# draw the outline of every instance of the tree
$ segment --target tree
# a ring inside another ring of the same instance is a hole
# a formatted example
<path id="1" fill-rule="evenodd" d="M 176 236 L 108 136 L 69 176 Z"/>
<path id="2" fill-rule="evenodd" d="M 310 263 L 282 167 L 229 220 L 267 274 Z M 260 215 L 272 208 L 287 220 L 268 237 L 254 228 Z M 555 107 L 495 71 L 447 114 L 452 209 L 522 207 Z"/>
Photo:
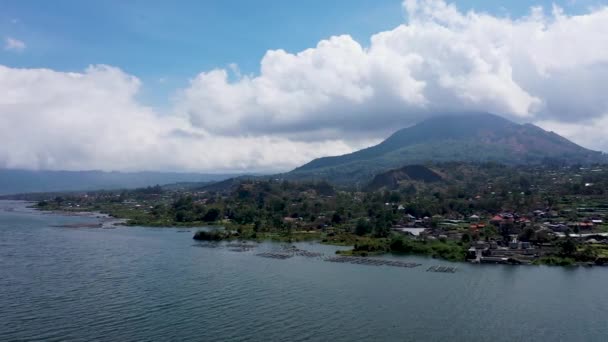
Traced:
<path id="1" fill-rule="evenodd" d="M 443 218 L 441 216 L 437 215 L 433 215 L 431 219 L 431 220 L 430 224 L 432 228 L 438 228 L 440 223 L 441 222 Z"/>
<path id="2" fill-rule="evenodd" d="M 399 193 L 394 191 L 390 193 L 389 198 L 389 202 L 394 203 L 399 203 L 401 201 L 401 197 Z"/>
<path id="3" fill-rule="evenodd" d="M 207 212 L 203 217 L 203 221 L 208 222 L 212 222 L 217 221 L 217 220 L 220 216 L 220 210 L 216 208 L 212 208 L 207 211 Z"/>
<path id="4" fill-rule="evenodd" d="M 256 220 L 254 223 L 253 231 L 256 233 L 260 231 L 262 224 L 260 220 Z"/>
<path id="5" fill-rule="evenodd" d="M 165 209 L 163 205 L 161 204 L 159 204 L 155 206 L 154 207 L 151 211 L 151 214 L 157 219 L 162 217 L 165 213 Z"/>
<path id="6" fill-rule="evenodd" d="M 355 234 L 361 236 L 362 236 L 371 232 L 371 226 L 368 220 L 361 218 L 357 221 L 357 223 L 355 229 Z"/>
<path id="7" fill-rule="evenodd" d="M 340 224 L 342 222 L 342 218 L 341 218 L 340 214 L 337 213 L 337 212 L 332 215 L 332 223 L 335 224 Z"/>
<path id="8" fill-rule="evenodd" d="M 173 207 L 176 211 L 180 210 L 191 211 L 193 206 L 193 200 L 191 196 L 185 196 L 181 197 L 173 203 Z"/>
<path id="9" fill-rule="evenodd" d="M 569 237 L 567 237 L 564 241 L 560 243 L 560 249 L 562 254 L 566 256 L 572 256 L 576 251 L 577 246 L 573 239 Z"/>
<path id="10" fill-rule="evenodd" d="M 496 229 L 493 226 L 487 225 L 483 228 L 483 234 L 484 236 L 486 241 L 487 241 L 492 237 L 498 234 L 497 233 Z"/>
<path id="11" fill-rule="evenodd" d="M 409 195 L 411 196 L 416 194 L 417 193 L 417 189 L 416 188 L 413 184 L 409 184 L 409 186 L 408 186 L 403 190 L 404 194 Z"/>
<path id="12" fill-rule="evenodd" d="M 510 239 L 510 235 L 512 232 L 514 227 L 513 223 L 509 222 L 505 222 L 507 223 L 502 223 L 500 226 L 500 233 L 503 238 L 504 241 L 509 241 Z"/>
<path id="13" fill-rule="evenodd" d="M 379 215 L 379 217 L 375 220 L 373 228 L 374 234 L 377 237 L 386 237 L 389 235 L 390 231 L 391 223 L 387 218 L 385 215 Z"/>
<path id="14" fill-rule="evenodd" d="M 519 184 L 521 188 L 521 189 L 526 190 L 530 188 L 531 184 L 530 180 L 526 177 L 522 175 L 519 180 Z"/>
<path id="15" fill-rule="evenodd" d="M 553 238 L 550 232 L 546 230 L 540 230 L 535 232 L 534 240 L 533 241 L 538 244 L 545 243 L 552 241 L 552 237 Z"/>
<path id="16" fill-rule="evenodd" d="M 532 241 L 535 235 L 535 230 L 531 227 L 526 227 L 519 236 L 519 240 L 527 242 Z"/>
<path id="17" fill-rule="evenodd" d="M 175 221 L 178 222 L 186 222 L 188 221 L 187 212 L 183 210 L 180 210 L 175 213 Z"/>

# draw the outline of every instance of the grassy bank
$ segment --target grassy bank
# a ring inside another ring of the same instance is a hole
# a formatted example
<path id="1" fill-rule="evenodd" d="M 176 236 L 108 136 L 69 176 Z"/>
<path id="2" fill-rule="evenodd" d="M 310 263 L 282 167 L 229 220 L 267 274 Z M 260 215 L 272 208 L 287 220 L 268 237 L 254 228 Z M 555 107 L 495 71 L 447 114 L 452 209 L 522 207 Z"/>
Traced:
<path id="1" fill-rule="evenodd" d="M 352 242 L 353 249 L 345 251 L 340 251 L 339 254 L 344 255 L 362 256 L 377 255 L 391 253 L 409 255 L 414 255 L 429 256 L 435 258 L 439 258 L 451 261 L 465 261 L 467 247 L 460 243 L 449 241 L 429 241 L 417 240 L 406 237 L 396 235 L 388 238 L 354 237 Z"/>

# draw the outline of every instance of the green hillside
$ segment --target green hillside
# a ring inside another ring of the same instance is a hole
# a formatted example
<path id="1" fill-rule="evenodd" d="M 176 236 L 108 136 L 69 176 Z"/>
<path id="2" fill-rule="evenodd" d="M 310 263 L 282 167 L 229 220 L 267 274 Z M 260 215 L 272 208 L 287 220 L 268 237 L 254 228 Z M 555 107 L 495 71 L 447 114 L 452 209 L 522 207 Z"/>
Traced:
<path id="1" fill-rule="evenodd" d="M 474 113 L 434 117 L 396 132 L 380 144 L 350 154 L 316 159 L 288 173 L 284 177 L 292 179 L 327 179 L 337 183 L 364 182 L 371 180 L 377 173 L 411 164 L 424 164 L 430 162 L 447 162 L 451 161 L 474 162 L 496 162 L 510 165 L 527 164 L 574 164 L 603 163 L 608 160 L 605 154 L 584 148 L 552 132 L 549 132 L 531 124 L 518 124 L 496 115 L 484 113 Z"/>

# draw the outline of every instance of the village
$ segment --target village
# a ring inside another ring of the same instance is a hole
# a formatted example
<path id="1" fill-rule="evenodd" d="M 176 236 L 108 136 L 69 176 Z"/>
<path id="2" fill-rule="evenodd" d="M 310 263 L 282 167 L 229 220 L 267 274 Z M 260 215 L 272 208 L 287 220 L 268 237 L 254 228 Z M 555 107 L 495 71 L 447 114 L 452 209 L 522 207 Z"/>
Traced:
<path id="1" fill-rule="evenodd" d="M 466 259 L 473 263 L 530 264 L 544 256 L 556 254 L 558 248 L 554 242 L 567 237 L 575 240 L 580 243 L 591 245 L 605 244 L 608 249 L 608 226 L 605 221 L 608 216 L 608 208 L 600 207 L 575 208 L 576 220 L 571 220 L 573 211 L 569 209 L 559 212 L 552 210 L 548 211 L 538 210 L 525 214 L 505 212 L 486 217 L 474 214 L 466 218 L 460 219 L 444 219 L 438 216 L 418 218 L 408 214 L 404 214 L 404 219 L 392 227 L 393 231 L 412 236 L 420 240 L 448 240 L 469 242 L 470 246 Z M 488 237 L 493 231 L 496 237 Z"/>

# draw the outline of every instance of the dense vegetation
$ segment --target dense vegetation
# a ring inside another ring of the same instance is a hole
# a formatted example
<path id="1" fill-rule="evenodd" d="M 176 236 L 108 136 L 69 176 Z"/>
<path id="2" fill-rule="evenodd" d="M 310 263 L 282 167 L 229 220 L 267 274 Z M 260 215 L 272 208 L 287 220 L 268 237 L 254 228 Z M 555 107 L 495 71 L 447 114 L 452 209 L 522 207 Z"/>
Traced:
<path id="1" fill-rule="evenodd" d="M 340 254 L 364 256 L 387 253 L 423 255 L 454 261 L 464 261 L 465 259 L 468 246 L 461 241 L 456 242 L 444 240 L 442 241 L 433 241 L 419 240 L 397 235 L 393 235 L 389 238 L 370 238 L 358 240 L 351 251 L 340 252 Z"/>

